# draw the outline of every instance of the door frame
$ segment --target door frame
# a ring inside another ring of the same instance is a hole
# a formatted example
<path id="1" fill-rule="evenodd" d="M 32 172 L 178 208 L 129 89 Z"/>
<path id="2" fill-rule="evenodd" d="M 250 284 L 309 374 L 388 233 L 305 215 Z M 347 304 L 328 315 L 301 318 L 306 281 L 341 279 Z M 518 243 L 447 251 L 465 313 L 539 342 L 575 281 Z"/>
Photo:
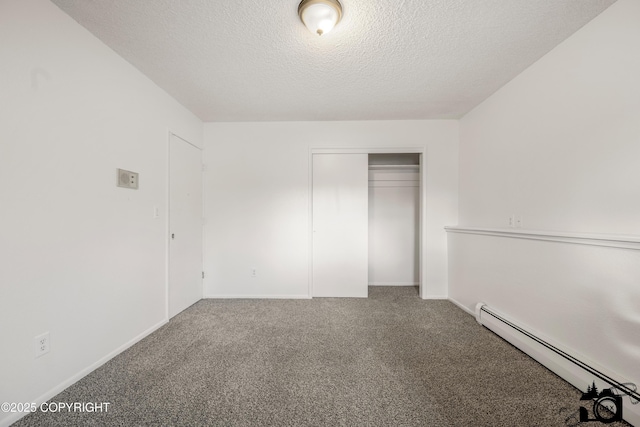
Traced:
<path id="1" fill-rule="evenodd" d="M 425 299 L 427 290 L 426 281 L 427 274 L 426 245 L 427 240 L 426 231 L 427 208 L 426 204 L 427 198 L 427 177 L 426 168 L 427 148 L 423 146 L 419 147 L 401 147 L 393 148 L 387 147 L 377 148 L 373 147 L 355 148 L 328 148 L 312 147 L 309 151 L 308 166 L 309 172 L 308 177 L 309 199 L 308 203 L 309 221 L 308 225 L 309 245 L 308 274 L 308 294 L 309 298 L 313 298 L 313 154 L 320 154 L 420 154 L 420 193 L 419 238 L 418 253 L 419 265 L 419 292 L 420 298 Z"/>

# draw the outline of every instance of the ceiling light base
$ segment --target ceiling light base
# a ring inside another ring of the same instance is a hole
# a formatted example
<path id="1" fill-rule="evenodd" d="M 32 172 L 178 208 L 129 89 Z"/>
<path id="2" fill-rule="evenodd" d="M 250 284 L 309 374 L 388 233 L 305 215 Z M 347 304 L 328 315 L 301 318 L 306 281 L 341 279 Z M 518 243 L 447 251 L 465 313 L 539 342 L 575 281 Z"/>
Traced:
<path id="1" fill-rule="evenodd" d="M 342 16 L 342 6 L 338 0 L 302 0 L 298 8 L 298 13 L 301 20 L 310 31 L 315 34 L 322 35 L 327 33 L 332 30 L 335 25 L 339 22 Z"/>

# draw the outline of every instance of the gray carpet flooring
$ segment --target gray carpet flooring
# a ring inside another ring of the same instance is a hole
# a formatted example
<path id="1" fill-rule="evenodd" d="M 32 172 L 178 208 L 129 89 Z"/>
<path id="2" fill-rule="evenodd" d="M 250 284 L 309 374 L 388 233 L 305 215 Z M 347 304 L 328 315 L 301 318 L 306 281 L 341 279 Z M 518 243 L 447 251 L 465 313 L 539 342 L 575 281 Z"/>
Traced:
<path id="1" fill-rule="evenodd" d="M 370 287 L 368 299 L 256 300 L 202 300 L 175 317 L 169 323 L 52 399 L 57 402 L 110 402 L 108 413 L 34 413 L 17 422 L 15 426 L 416 426 L 555 426 L 578 425 L 579 391 L 476 322 L 474 318 L 448 301 L 420 300 L 416 288 L 396 287 Z"/>

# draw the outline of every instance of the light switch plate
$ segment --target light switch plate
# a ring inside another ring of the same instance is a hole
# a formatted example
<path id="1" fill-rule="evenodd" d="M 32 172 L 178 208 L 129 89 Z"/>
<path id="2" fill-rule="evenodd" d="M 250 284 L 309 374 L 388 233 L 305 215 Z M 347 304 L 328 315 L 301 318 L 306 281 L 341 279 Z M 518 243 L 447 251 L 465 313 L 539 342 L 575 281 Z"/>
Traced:
<path id="1" fill-rule="evenodd" d="M 138 189 L 138 185 L 139 181 L 138 177 L 138 173 L 126 170 L 121 169 L 117 169 L 117 183 L 118 187 L 134 189 Z"/>

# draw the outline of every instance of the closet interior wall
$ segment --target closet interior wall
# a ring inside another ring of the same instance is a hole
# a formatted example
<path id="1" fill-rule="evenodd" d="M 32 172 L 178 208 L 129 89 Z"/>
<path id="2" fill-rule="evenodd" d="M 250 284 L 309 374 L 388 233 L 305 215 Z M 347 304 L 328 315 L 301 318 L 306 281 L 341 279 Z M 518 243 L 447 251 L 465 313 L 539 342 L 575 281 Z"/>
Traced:
<path id="1" fill-rule="evenodd" d="M 369 267 L 368 274 L 370 286 L 418 286 L 420 274 L 419 249 L 420 223 L 420 153 L 408 153 L 388 154 L 369 154 Z"/>

